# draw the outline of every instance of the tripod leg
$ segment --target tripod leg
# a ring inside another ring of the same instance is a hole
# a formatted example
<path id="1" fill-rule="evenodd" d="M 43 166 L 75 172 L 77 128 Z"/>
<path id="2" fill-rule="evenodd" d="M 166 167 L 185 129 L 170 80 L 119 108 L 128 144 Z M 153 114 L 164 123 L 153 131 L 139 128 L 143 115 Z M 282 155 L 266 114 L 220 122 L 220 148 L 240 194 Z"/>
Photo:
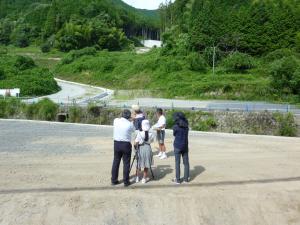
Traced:
<path id="1" fill-rule="evenodd" d="M 155 179 L 152 168 L 150 165 L 150 169 L 153 180 Z"/>
<path id="2" fill-rule="evenodd" d="M 131 172 L 134 162 L 136 158 L 136 155 L 135 155 L 131 164 L 130 168 L 130 172 L 129 173 Z"/>

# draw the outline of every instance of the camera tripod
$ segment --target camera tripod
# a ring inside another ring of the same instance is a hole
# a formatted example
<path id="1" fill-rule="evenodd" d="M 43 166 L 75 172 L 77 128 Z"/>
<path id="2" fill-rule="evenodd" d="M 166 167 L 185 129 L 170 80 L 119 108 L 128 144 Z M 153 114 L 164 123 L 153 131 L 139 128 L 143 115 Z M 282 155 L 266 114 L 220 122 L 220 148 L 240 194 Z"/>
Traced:
<path id="1" fill-rule="evenodd" d="M 138 168 L 139 157 L 138 154 L 139 148 L 137 148 L 135 152 L 135 154 L 133 160 L 131 164 L 129 174 L 131 172 L 134 162 L 136 159 L 137 165 Z M 155 179 L 152 169 L 152 168 L 150 163 L 150 168 L 149 168 L 153 179 Z"/>

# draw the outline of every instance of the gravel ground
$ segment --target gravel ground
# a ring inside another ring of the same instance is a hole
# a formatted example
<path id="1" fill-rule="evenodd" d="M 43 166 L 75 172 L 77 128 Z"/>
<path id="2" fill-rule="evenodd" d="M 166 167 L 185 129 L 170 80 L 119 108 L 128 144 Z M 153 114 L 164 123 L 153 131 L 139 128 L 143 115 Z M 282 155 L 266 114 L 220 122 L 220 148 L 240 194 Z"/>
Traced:
<path id="1" fill-rule="evenodd" d="M 191 182 L 187 185 L 175 185 L 170 182 L 174 175 L 174 157 L 172 153 L 172 139 L 168 131 L 166 142 L 169 157 L 165 160 L 155 159 L 154 173 L 157 178 L 144 185 L 135 183 L 125 190 L 122 185 L 110 187 L 110 173 L 112 158 L 112 128 L 107 126 L 93 126 L 26 121 L 0 120 L 0 225 L 28 224 L 33 225 L 62 224 L 66 225 L 131 224 L 173 224 L 250 225 L 269 225 L 300 224 L 300 138 L 294 138 L 191 132 L 190 139 Z M 156 153 L 156 143 L 152 150 Z"/>

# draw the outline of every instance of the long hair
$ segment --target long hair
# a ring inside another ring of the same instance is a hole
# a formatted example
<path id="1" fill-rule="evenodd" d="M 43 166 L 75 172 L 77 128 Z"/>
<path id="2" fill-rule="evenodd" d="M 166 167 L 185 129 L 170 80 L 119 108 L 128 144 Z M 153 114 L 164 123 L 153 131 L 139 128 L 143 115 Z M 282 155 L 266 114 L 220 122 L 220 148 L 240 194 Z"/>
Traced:
<path id="1" fill-rule="evenodd" d="M 144 141 L 147 142 L 149 139 L 149 131 L 145 131 L 145 137 Z"/>

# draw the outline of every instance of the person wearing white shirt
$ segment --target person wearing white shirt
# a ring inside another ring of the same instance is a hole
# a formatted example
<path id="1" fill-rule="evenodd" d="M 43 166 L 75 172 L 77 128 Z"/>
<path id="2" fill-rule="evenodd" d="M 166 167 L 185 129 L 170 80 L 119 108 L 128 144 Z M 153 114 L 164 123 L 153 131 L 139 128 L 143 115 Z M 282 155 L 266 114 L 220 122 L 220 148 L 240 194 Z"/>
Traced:
<path id="1" fill-rule="evenodd" d="M 164 115 L 163 114 L 163 110 L 160 108 L 159 107 L 156 111 L 156 112 L 158 119 L 157 123 L 153 126 L 153 129 L 157 131 L 157 138 L 159 146 L 159 153 L 157 156 L 161 159 L 165 159 L 167 158 L 166 149 L 164 142 L 165 137 L 166 119 Z"/>
<path id="2" fill-rule="evenodd" d="M 132 134 L 135 132 L 135 128 L 132 122 L 130 121 L 131 117 L 131 113 L 129 110 L 125 109 L 122 114 L 122 118 L 116 118 L 113 123 L 114 129 L 113 135 L 114 139 L 114 156 L 112 168 L 112 176 L 111 181 L 112 185 L 116 185 L 119 184 L 118 177 L 119 168 L 121 160 L 122 158 L 124 164 L 123 169 L 123 174 L 124 186 L 129 186 L 130 182 L 129 183 L 130 164 L 132 148 L 131 142 L 132 138 Z"/>
<path id="3" fill-rule="evenodd" d="M 139 170 L 144 169 L 143 177 L 142 179 L 142 183 L 144 184 L 149 180 L 148 173 L 149 167 L 151 170 L 151 166 L 153 163 L 153 155 L 151 145 L 151 141 L 152 143 L 154 139 L 154 135 L 150 130 L 150 124 L 149 120 L 143 120 L 141 126 L 142 131 L 138 131 L 137 136 L 135 140 L 135 144 L 137 151 L 137 164 L 136 179 L 136 183 L 138 183 L 140 179 L 139 176 Z"/>

